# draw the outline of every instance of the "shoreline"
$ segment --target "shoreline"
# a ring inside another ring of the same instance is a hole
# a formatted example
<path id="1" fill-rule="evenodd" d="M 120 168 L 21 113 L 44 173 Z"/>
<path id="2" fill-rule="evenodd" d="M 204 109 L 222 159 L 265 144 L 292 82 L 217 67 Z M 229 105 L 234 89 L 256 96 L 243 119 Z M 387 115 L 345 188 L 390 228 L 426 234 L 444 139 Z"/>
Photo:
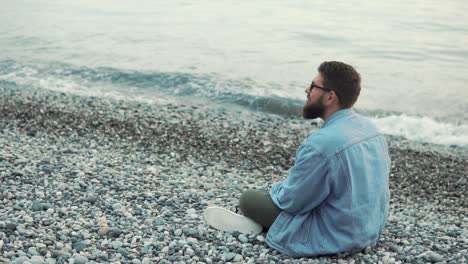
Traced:
<path id="1" fill-rule="evenodd" d="M 271 262 L 348 263 L 368 263 L 427 262 L 458 263 L 465 260 L 467 239 L 466 198 L 465 194 L 468 162 L 463 149 L 453 149 L 388 137 L 392 161 L 391 190 L 391 208 L 386 228 L 377 247 L 346 257 L 334 256 L 294 259 L 282 255 L 266 246 L 264 236 L 252 237 L 218 231 L 204 225 L 202 210 L 212 204 L 234 208 L 243 189 L 251 188 L 268 188 L 273 179 L 283 178 L 294 161 L 294 154 L 299 144 L 314 127 L 308 122 L 260 113 L 216 107 L 208 108 L 201 105 L 153 104 L 74 95 L 51 91 L 0 88 L 0 179 L 2 183 L 0 187 L 0 261 L 8 262 L 20 257 L 51 262 L 74 258 L 76 264 L 81 261 L 135 263 L 169 263 L 179 261 L 213 263 L 234 262 L 267 263 Z M 98 232 L 107 226 L 109 233 L 101 236 Z"/>

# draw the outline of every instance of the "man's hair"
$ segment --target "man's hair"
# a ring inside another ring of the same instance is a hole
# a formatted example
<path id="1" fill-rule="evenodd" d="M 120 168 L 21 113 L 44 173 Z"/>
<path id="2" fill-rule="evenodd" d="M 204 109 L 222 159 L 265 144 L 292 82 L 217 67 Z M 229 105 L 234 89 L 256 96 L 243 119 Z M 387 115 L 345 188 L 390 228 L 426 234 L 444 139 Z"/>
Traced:
<path id="1" fill-rule="evenodd" d="M 357 100 L 360 93 L 361 87 L 361 79 L 359 73 L 351 66 L 347 64 L 341 62 L 333 61 L 324 61 L 318 68 L 319 73 L 322 75 L 324 82 L 324 86 L 329 89 L 334 91 L 338 95 L 339 103 L 342 108 L 348 108 L 352 107 Z"/>

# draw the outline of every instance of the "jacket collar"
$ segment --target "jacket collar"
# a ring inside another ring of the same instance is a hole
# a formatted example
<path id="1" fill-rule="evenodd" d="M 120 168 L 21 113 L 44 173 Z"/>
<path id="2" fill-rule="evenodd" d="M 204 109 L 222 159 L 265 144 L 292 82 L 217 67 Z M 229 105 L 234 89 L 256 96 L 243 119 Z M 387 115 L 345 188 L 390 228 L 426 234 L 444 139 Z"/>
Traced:
<path id="1" fill-rule="evenodd" d="M 353 115 L 355 114 L 353 110 L 349 108 L 345 108 L 347 109 L 341 109 L 335 112 L 324 122 L 322 127 L 325 127 L 340 119 L 344 117 Z"/>

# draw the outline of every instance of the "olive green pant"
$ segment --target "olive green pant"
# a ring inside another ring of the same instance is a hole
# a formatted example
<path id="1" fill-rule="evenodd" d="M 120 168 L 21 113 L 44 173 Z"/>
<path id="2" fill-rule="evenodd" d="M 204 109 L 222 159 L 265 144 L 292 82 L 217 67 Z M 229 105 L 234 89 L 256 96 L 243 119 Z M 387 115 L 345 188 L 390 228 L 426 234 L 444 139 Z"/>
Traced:
<path id="1" fill-rule="evenodd" d="M 250 218 L 256 222 L 260 224 L 265 228 L 270 228 L 273 223 L 281 212 L 281 209 L 276 206 L 273 202 L 268 191 L 263 190 L 259 190 L 249 189 L 244 192 L 241 196 L 239 202 L 239 207 L 242 212 L 245 216 Z"/>

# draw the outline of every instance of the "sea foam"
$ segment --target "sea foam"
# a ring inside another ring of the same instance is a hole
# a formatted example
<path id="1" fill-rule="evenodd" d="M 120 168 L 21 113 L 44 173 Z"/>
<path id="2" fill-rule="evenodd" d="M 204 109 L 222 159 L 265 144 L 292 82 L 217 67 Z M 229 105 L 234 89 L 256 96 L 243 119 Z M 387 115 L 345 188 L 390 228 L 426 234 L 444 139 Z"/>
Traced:
<path id="1" fill-rule="evenodd" d="M 391 115 L 383 117 L 372 117 L 371 119 L 379 128 L 384 134 L 398 136 L 402 136 L 410 140 L 446 145 L 450 145 L 464 147 L 468 147 L 468 125 L 464 124 L 458 124 L 460 125 L 440 122 L 428 117 L 417 117 L 404 114 L 397 115 Z"/>

